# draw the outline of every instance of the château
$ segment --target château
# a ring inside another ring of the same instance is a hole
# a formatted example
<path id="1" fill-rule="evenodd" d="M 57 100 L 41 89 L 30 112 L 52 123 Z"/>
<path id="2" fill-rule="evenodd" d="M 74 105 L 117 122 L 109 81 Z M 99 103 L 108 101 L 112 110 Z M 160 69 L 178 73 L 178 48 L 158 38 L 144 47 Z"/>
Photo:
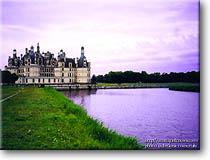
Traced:
<path id="1" fill-rule="evenodd" d="M 5 66 L 5 70 L 9 71 L 19 76 L 19 79 L 14 83 L 23 84 L 59 84 L 80 83 L 90 83 L 90 72 L 91 66 L 90 68 L 91 63 L 87 61 L 87 60 L 84 54 L 84 47 L 81 47 L 81 54 L 80 58 L 67 58 L 66 53 L 62 50 L 58 53 L 57 60 L 52 53 L 48 51 L 46 53 L 42 52 L 41 54 L 39 43 L 38 42 L 36 52 L 33 46 L 30 47 L 31 50 L 25 49 L 25 54 L 18 57 L 16 49 L 13 50 L 13 57 L 9 56 L 8 61 L 8 66 Z"/>

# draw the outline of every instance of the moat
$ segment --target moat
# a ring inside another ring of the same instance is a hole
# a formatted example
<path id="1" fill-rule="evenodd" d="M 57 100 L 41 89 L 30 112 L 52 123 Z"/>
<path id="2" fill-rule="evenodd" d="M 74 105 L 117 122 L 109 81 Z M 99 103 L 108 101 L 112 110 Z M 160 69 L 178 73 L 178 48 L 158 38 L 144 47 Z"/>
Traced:
<path id="1" fill-rule="evenodd" d="M 166 140 L 178 139 L 183 140 L 199 140 L 199 93 L 189 92 L 171 91 L 166 88 L 157 88 L 153 89 L 103 89 L 88 91 L 89 90 L 67 91 L 61 91 L 75 103 L 83 107 L 90 116 L 104 123 L 105 126 L 117 131 L 120 134 L 137 137 L 140 141 L 140 143 L 147 144 L 145 141 L 149 139 Z M 187 143 L 196 145 L 195 149 L 199 148 L 199 142 Z M 175 144 L 186 144 L 184 143 L 172 143 Z M 184 148 L 188 150 L 188 147 Z"/>

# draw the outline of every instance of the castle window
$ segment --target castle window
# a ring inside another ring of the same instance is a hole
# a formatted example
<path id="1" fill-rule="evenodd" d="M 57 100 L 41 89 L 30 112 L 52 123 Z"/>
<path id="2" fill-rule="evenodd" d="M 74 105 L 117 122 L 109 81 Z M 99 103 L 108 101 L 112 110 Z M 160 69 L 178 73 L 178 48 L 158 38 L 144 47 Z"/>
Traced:
<path id="1" fill-rule="evenodd" d="M 39 84 L 40 83 L 40 79 L 38 79 Z"/>
<path id="2" fill-rule="evenodd" d="M 33 78 L 33 84 L 35 80 Z"/>
<path id="3" fill-rule="evenodd" d="M 54 79 L 54 84 L 56 81 L 56 79 Z"/>
<path id="4" fill-rule="evenodd" d="M 49 84 L 50 83 L 50 79 L 48 79 Z"/>
<path id="5" fill-rule="evenodd" d="M 62 68 L 62 71 L 64 71 L 64 68 Z"/>
<path id="6" fill-rule="evenodd" d="M 62 79 L 62 84 L 64 81 L 64 79 Z"/>
<path id="7" fill-rule="evenodd" d="M 62 77 L 64 77 L 64 73 L 62 73 Z"/>

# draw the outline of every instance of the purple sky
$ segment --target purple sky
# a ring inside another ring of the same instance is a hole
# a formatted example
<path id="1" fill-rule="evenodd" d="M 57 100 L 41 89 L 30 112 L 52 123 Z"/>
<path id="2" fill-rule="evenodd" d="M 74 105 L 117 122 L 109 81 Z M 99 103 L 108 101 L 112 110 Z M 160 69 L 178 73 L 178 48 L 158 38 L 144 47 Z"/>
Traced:
<path id="1" fill-rule="evenodd" d="M 198 0 L 87 0 L 36 0 L 32 1 L 28 0 L 1 0 L 2 17 L 1 22 L 1 63 L 0 67 L 2 70 L 7 63 L 8 56 L 12 55 L 12 51 L 15 47 L 19 55 L 24 52 L 25 48 L 40 43 L 41 51 L 45 52 L 49 50 L 57 56 L 59 50 L 62 49 L 66 52 L 68 57 L 80 57 L 80 47 L 84 45 L 86 58 L 92 63 L 92 74 L 104 74 L 110 71 L 123 71 L 127 70 L 140 71 L 144 70 L 148 72 L 185 72 L 195 70 L 199 70 L 199 33 L 198 29 L 199 21 L 199 5 Z"/>

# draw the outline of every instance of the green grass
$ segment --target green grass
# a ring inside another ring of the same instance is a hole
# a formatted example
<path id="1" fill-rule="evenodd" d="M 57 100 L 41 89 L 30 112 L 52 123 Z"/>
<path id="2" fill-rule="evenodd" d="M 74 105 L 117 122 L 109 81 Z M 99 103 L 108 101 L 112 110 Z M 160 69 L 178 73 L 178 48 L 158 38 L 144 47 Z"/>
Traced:
<path id="1" fill-rule="evenodd" d="M 2 103 L 2 148 L 5 149 L 144 149 L 143 145 L 139 144 L 136 138 L 124 136 L 119 134 L 114 131 L 104 127 L 102 123 L 88 116 L 86 112 L 79 106 L 74 104 L 61 93 L 49 87 L 44 88 L 28 87 L 24 87 L 19 94 L 7 100 Z"/>
<path id="2" fill-rule="evenodd" d="M 97 83 L 98 86 L 107 86 L 120 85 L 139 85 L 141 83 L 120 83 L 122 84 L 114 83 Z"/>
<path id="3" fill-rule="evenodd" d="M 187 84 L 178 84 L 180 85 L 175 85 L 169 86 L 169 90 L 182 91 L 199 92 L 200 92 L 200 84 L 189 84 L 191 85 Z"/>
<path id="4" fill-rule="evenodd" d="M 0 88 L 0 95 L 1 93 L 0 99 L 3 99 L 10 96 L 14 94 L 22 88 L 22 87 L 8 86 L 2 86 L 2 88 Z"/>

